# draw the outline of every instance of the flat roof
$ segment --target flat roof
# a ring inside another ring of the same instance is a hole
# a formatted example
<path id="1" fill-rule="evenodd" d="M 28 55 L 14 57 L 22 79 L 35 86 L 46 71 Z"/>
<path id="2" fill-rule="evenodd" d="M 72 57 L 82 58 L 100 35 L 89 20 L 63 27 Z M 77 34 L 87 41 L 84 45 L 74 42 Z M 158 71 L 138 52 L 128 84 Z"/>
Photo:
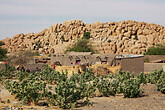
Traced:
<path id="1" fill-rule="evenodd" d="M 125 58 L 133 58 L 144 57 L 144 55 L 118 55 L 114 58 L 118 59 Z"/>

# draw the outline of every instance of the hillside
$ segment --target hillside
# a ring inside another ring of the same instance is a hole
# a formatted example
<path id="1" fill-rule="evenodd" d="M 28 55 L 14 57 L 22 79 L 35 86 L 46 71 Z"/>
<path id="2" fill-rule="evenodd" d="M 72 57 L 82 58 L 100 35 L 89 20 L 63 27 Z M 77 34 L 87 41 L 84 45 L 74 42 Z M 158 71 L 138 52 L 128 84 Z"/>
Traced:
<path id="1" fill-rule="evenodd" d="M 39 33 L 35 33 L 23 34 L 23 33 L 15 35 L 14 37 L 4 39 L 5 45 L 1 47 L 3 47 L 8 49 L 8 53 L 12 53 L 18 51 L 26 50 L 27 49 L 36 50 L 40 51 L 38 52 L 43 54 L 58 53 L 62 53 L 65 51 L 66 47 L 71 46 L 77 39 L 82 37 L 84 32 L 87 31 L 91 33 L 91 35 L 90 42 L 93 47 L 93 49 L 99 53 L 123 54 L 143 54 L 148 48 L 157 44 L 165 44 L 165 28 L 162 26 L 155 24 L 149 24 L 145 22 L 138 22 L 129 20 L 127 21 L 114 22 L 112 21 L 108 23 L 95 22 L 95 23 L 90 24 L 86 24 L 84 23 L 80 20 L 73 20 L 71 21 L 67 21 L 62 24 L 55 24 L 47 29 L 45 29 Z"/>

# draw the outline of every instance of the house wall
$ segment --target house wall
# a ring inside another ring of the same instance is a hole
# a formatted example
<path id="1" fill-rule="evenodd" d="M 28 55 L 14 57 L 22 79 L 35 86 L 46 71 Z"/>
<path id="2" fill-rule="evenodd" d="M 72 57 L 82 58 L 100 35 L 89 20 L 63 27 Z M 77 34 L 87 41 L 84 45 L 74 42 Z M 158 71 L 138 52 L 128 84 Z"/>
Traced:
<path id="1" fill-rule="evenodd" d="M 144 63 L 144 72 L 154 72 L 156 69 L 159 70 L 163 69 L 165 72 L 165 63 Z"/>
<path id="2" fill-rule="evenodd" d="M 140 72 L 144 72 L 144 57 L 136 57 L 132 58 L 122 58 L 121 61 L 121 70 L 124 71 L 129 71 L 131 73 L 135 72 L 133 73 L 136 75 L 140 73 Z"/>
<path id="3" fill-rule="evenodd" d="M 90 55 L 69 55 L 65 54 L 67 55 L 52 55 L 51 58 L 51 64 L 52 64 L 56 62 L 61 62 L 59 63 L 63 66 L 75 66 L 76 60 L 80 60 L 80 63 L 92 65 L 97 63 L 101 64 L 103 62 L 108 62 L 106 63 L 111 64 L 112 60 L 114 59 L 114 55 L 100 55 L 96 54 Z"/>

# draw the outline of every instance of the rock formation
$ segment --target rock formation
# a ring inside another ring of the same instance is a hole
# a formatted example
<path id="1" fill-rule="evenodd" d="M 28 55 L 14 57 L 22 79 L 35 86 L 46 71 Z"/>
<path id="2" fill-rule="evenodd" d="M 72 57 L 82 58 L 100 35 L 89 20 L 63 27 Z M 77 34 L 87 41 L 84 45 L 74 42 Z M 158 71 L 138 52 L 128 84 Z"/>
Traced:
<path id="1" fill-rule="evenodd" d="M 23 34 L 23 33 L 15 35 L 13 38 L 7 38 L 2 41 L 6 44 L 3 47 L 8 49 L 8 53 L 12 53 L 18 51 L 29 50 L 29 49 L 33 50 L 37 50 L 40 52 L 38 53 L 47 54 L 56 53 L 60 54 L 65 52 L 66 47 L 70 46 L 78 39 L 82 37 L 83 37 L 83 33 L 86 31 L 90 32 L 91 34 L 90 42 L 93 47 L 94 50 L 99 53 L 114 54 L 143 54 L 148 48 L 153 46 L 157 44 L 165 44 L 165 29 L 163 26 L 151 23 L 152 24 L 149 24 L 145 22 L 138 22 L 129 20 L 125 21 L 116 22 L 110 21 L 112 22 L 106 23 L 97 22 L 90 24 L 85 24 L 80 20 L 74 20 L 70 21 L 67 21 L 62 24 L 55 24 L 47 29 L 45 29 L 39 33 L 35 33 Z"/>

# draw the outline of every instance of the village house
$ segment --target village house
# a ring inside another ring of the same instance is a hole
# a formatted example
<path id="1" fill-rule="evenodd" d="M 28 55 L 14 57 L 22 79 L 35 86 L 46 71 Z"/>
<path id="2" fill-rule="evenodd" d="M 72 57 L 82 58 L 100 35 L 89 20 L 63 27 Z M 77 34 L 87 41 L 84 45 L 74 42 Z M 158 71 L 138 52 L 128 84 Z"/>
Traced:
<path id="1" fill-rule="evenodd" d="M 137 74 L 141 72 L 144 72 L 144 56 L 142 55 L 124 55 L 106 54 L 92 54 L 92 52 L 71 52 L 67 54 L 57 54 L 51 55 L 51 64 L 54 64 L 60 66 L 71 66 L 80 65 L 84 65 L 88 66 L 96 64 L 108 64 L 112 66 L 120 65 L 121 67 L 121 71 L 128 71 L 132 73 L 133 71 L 136 75 Z"/>

